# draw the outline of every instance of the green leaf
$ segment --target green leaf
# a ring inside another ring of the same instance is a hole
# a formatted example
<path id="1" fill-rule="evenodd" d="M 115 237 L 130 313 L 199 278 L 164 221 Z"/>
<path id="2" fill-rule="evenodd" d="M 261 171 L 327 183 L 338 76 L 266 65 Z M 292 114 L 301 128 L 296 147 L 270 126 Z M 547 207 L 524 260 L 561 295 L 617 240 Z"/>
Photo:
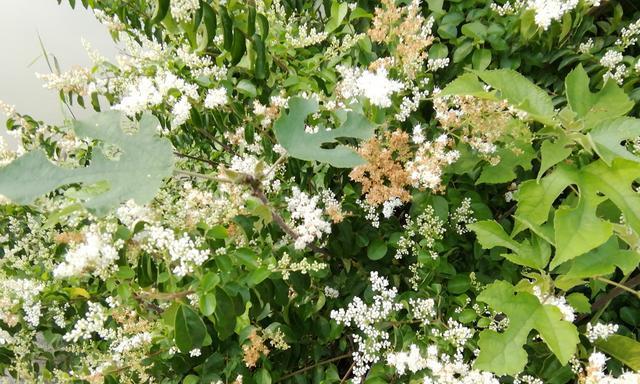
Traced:
<path id="1" fill-rule="evenodd" d="M 626 365 L 634 371 L 640 371 L 640 342 L 628 337 L 620 335 L 611 335 L 605 340 L 600 340 L 596 342 L 597 348 L 603 351 Z"/>
<path id="2" fill-rule="evenodd" d="M 193 310 L 190 306 L 184 305 L 180 305 L 176 312 L 175 319 L 175 343 L 181 352 L 186 353 L 201 346 L 206 334 L 206 326 L 196 311 Z"/>
<path id="3" fill-rule="evenodd" d="M 528 170 L 532 168 L 531 162 L 535 157 L 535 153 L 531 145 L 527 144 L 523 148 L 519 148 L 523 152 L 518 154 L 514 153 L 512 149 L 506 148 L 500 148 L 495 154 L 500 157 L 500 161 L 497 165 L 485 164 L 479 177 L 475 184 L 483 184 L 481 183 L 492 184 L 505 183 L 511 181 L 517 177 L 514 169 L 521 166 L 524 170 Z"/>
<path id="4" fill-rule="evenodd" d="M 272 382 L 271 376 L 269 372 L 264 368 L 259 368 L 254 375 L 254 379 L 256 383 L 257 384 L 271 384 Z"/>
<path id="5" fill-rule="evenodd" d="M 330 33 L 339 27 L 348 12 L 348 2 L 340 2 L 333 0 L 331 8 L 331 14 L 330 18 L 325 25 L 325 32 Z"/>
<path id="6" fill-rule="evenodd" d="M 363 159 L 351 148 L 341 144 L 331 149 L 321 147 L 327 144 L 336 144 L 338 138 L 351 138 L 366 139 L 372 136 L 374 131 L 373 127 L 364 116 L 353 111 L 347 112 L 346 119 L 339 128 L 327 130 L 323 127 L 319 127 L 319 131 L 312 134 L 305 132 L 305 121 L 307 116 L 318 111 L 318 100 L 296 97 L 289 100 L 289 112 L 282 115 L 274 124 L 274 130 L 278 141 L 287 151 L 290 156 L 305 160 L 313 160 L 328 163 L 338 168 L 349 168 L 365 163 Z"/>
<path id="7" fill-rule="evenodd" d="M 375 238 L 369 245 L 367 251 L 367 255 L 370 260 L 377 260 L 382 259 L 386 255 L 387 251 L 387 246 L 384 240 L 379 238 Z"/>
<path id="8" fill-rule="evenodd" d="M 504 230 L 500 224 L 492 220 L 486 220 L 466 225 L 470 229 L 475 232 L 477 237 L 478 241 L 484 249 L 490 249 L 496 247 L 503 247 L 511 250 L 515 253 L 501 255 L 516 264 L 526 266 L 537 269 L 544 269 L 549 260 L 550 254 L 550 249 L 545 249 L 543 245 L 539 242 L 533 244 L 527 241 L 520 243 L 510 237 Z"/>
<path id="9" fill-rule="evenodd" d="M 214 294 L 210 293 L 206 293 L 200 297 L 199 306 L 201 312 L 204 316 L 208 316 L 214 313 L 216 305 L 216 299 Z"/>
<path id="10" fill-rule="evenodd" d="M 566 76 L 565 81 L 567 100 L 570 107 L 577 115 L 581 119 L 585 121 L 585 128 L 589 128 L 600 121 L 623 116 L 633 108 L 634 104 L 620 87 L 612 80 L 608 81 L 602 89 L 595 93 L 591 92 L 589 86 L 589 78 L 581 63 Z"/>
<path id="11" fill-rule="evenodd" d="M 591 305 L 589 299 L 583 294 L 578 292 L 574 292 L 566 296 L 566 300 L 571 306 L 573 308 L 579 313 L 591 313 Z"/>
<path id="12" fill-rule="evenodd" d="M 524 368 L 527 362 L 527 353 L 523 347 L 530 332 L 534 329 L 538 331 L 541 338 L 558 359 L 562 365 L 566 364 L 574 354 L 579 341 L 577 329 L 572 323 L 562 320 L 562 314 L 556 306 L 543 304 L 532 294 L 525 292 L 516 293 L 512 285 L 504 281 L 498 281 L 488 286 L 476 299 L 488 304 L 491 308 L 508 316 L 510 325 L 501 333 L 488 329 L 481 332 L 479 342 L 480 353 L 475 363 L 475 368 L 490 371 L 500 375 L 508 374 L 513 375 L 520 373 Z"/>
<path id="13" fill-rule="evenodd" d="M 219 287 L 216 287 L 215 291 L 216 303 L 216 307 L 214 313 L 216 321 L 216 330 L 220 339 L 223 340 L 227 338 L 233 334 L 236 323 L 235 309 L 233 301 L 229 296 L 226 291 Z"/>
<path id="14" fill-rule="evenodd" d="M 505 99 L 513 106 L 525 112 L 533 119 L 547 125 L 556 125 L 553 119 L 555 114 L 553 104 L 551 98 L 545 91 L 517 72 L 509 69 L 500 69 L 496 70 L 474 71 L 482 80 L 500 92 L 501 98 Z"/>
<path id="15" fill-rule="evenodd" d="M 587 252 L 599 246 L 607 241 L 613 233 L 613 227 L 612 223 L 599 219 L 596 214 L 597 206 L 604 200 L 595 194 L 585 193 L 581 189 L 581 198 L 576 208 L 570 208 L 566 206 L 560 206 L 556 212 L 554 221 L 556 248 L 556 254 L 549 267 L 553 268 L 569 260 Z"/>
<path id="16" fill-rule="evenodd" d="M 140 122 L 138 131 L 130 135 L 123 132 L 121 128 L 121 114 L 115 111 L 98 113 L 89 119 L 74 122 L 74 128 L 77 136 L 100 140 L 103 144 L 116 146 L 121 152 L 117 160 L 109 160 L 100 149 L 94 149 L 90 166 L 77 168 L 63 168 L 55 165 L 49 161 L 42 150 L 35 150 L 27 153 L 0 170 L 0 193 L 18 204 L 30 204 L 38 197 L 68 184 L 81 183 L 88 185 L 104 182 L 108 182 L 109 190 L 87 199 L 85 206 L 97 215 L 104 215 L 130 199 L 141 205 L 148 203 L 154 197 L 164 178 L 172 174 L 173 164 L 172 144 L 166 139 L 155 136 L 156 127 L 160 124 L 152 115 L 145 115 Z"/>
<path id="17" fill-rule="evenodd" d="M 476 41 L 485 41 L 487 34 L 487 27 L 483 24 L 477 21 L 475 21 L 470 23 L 464 24 L 461 28 L 462 34 L 475 40 Z"/>
<path id="18" fill-rule="evenodd" d="M 619 118 L 617 119 L 604 121 L 597 125 L 588 135 L 590 139 L 594 144 L 594 148 L 597 153 L 607 165 L 611 165 L 612 161 L 616 158 L 622 158 L 640 163 L 640 157 L 634 155 L 628 151 L 623 143 L 623 141 L 637 139 L 640 135 L 640 120 L 635 118 Z"/>
<path id="19" fill-rule="evenodd" d="M 453 95 L 467 95 L 485 98 L 493 96 L 485 90 L 482 82 L 480 82 L 477 76 L 472 73 L 465 73 L 448 84 L 439 94 L 440 96 Z"/>
<path id="20" fill-rule="evenodd" d="M 538 173 L 538 181 L 543 176 L 546 171 L 555 165 L 564 160 L 572 153 L 572 148 L 569 146 L 570 142 L 566 137 L 562 137 L 554 142 L 548 141 L 544 141 L 541 146 L 541 162 L 540 169 Z"/>
<path id="21" fill-rule="evenodd" d="M 476 49 L 472 56 L 472 64 L 474 69 L 481 70 L 485 69 L 490 65 L 492 57 L 491 51 L 488 49 L 482 48 L 484 49 Z"/>
<path id="22" fill-rule="evenodd" d="M 453 61 L 454 63 L 458 63 L 462 61 L 472 52 L 473 48 L 474 47 L 472 42 L 468 40 L 467 40 L 458 45 L 458 46 L 454 52 L 453 55 Z"/>
<path id="23" fill-rule="evenodd" d="M 515 215 L 525 221 L 535 225 L 539 225 L 547 221 L 550 210 L 554 202 L 558 197 L 570 184 L 575 183 L 576 175 L 576 170 L 568 166 L 559 166 L 551 173 L 543 178 L 538 183 L 534 180 L 527 180 L 521 184 L 515 197 L 518 202 L 518 206 Z M 513 236 L 527 227 L 520 222 L 516 222 L 514 227 Z"/>
<path id="24" fill-rule="evenodd" d="M 613 235 L 607 242 L 592 251 L 580 256 L 576 258 L 569 264 L 569 269 L 563 274 L 570 278 L 577 278 L 579 279 L 607 275 L 614 273 L 617 266 L 626 275 L 634 270 L 640 262 L 640 254 L 634 251 L 626 249 L 620 249 L 617 238 Z"/>

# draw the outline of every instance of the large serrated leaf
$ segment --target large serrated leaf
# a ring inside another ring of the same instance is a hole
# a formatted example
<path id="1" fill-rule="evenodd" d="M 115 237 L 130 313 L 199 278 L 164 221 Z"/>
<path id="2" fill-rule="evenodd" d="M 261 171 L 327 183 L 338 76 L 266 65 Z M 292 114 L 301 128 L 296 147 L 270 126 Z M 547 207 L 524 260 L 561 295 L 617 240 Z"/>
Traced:
<path id="1" fill-rule="evenodd" d="M 108 159 L 98 148 L 94 150 L 89 166 L 77 168 L 63 168 L 52 164 L 41 150 L 34 150 L 19 158 L 0 170 L 0 193 L 18 204 L 30 204 L 38 197 L 68 184 L 79 183 L 87 185 L 103 182 L 108 184 L 109 189 L 86 200 L 85 206 L 97 215 L 103 215 L 131 198 L 139 204 L 145 204 L 153 198 L 160 187 L 163 179 L 171 175 L 173 168 L 173 158 L 171 142 L 155 135 L 158 120 L 150 115 L 144 115 L 139 124 L 139 130 L 133 134 L 127 134 L 121 130 L 121 113 L 114 111 L 98 113 L 89 119 L 74 122 L 74 130 L 78 136 L 101 141 L 105 145 L 115 146 L 121 151 L 118 159 Z"/>
<path id="2" fill-rule="evenodd" d="M 627 140 L 635 139 L 640 136 L 640 119 L 632 118 L 618 118 L 616 119 L 603 121 L 594 128 L 588 135 L 594 144 L 595 150 L 602 159 L 609 165 L 617 157 L 638 162 L 640 162 L 640 157 L 634 155 L 628 151 L 622 143 Z"/>
<path id="3" fill-rule="evenodd" d="M 336 139 L 341 138 L 349 138 L 366 139 L 371 137 L 374 132 L 373 126 L 364 116 L 353 111 L 346 112 L 346 118 L 339 128 L 328 130 L 321 127 L 317 133 L 306 133 L 305 128 L 305 119 L 311 114 L 316 113 L 319 109 L 318 101 L 314 99 L 306 99 L 297 97 L 289 100 L 289 111 L 281 116 L 274 124 L 274 129 L 277 140 L 287 151 L 290 156 L 304 160 L 324 162 L 339 168 L 350 168 L 364 163 L 364 159 L 352 148 L 338 143 Z M 322 148 L 328 144 L 338 144 L 333 148 Z"/>
<path id="4" fill-rule="evenodd" d="M 567 97 L 567 101 L 570 107 L 577 115 L 581 119 L 585 122 L 585 128 L 589 128 L 600 121 L 623 116 L 632 109 L 634 104 L 620 87 L 612 80 L 608 81 L 602 89 L 595 93 L 591 92 L 589 86 L 589 78 L 582 65 L 578 65 L 575 69 L 570 72 L 565 79 L 565 85 Z"/>
<path id="5" fill-rule="evenodd" d="M 576 351 L 576 346 L 579 341 L 577 329 L 572 323 L 562 320 L 562 314 L 556 306 L 541 303 L 534 295 L 526 292 L 516 292 L 512 285 L 504 281 L 498 281 L 488 286 L 478 297 L 478 300 L 487 303 L 491 308 L 508 316 L 509 320 L 509 325 L 503 332 L 499 333 L 493 330 L 485 330 L 481 332 L 479 341 L 480 353 L 475 363 L 476 368 L 493 372 L 499 375 L 508 374 L 512 375 L 522 372 L 527 362 L 527 353 L 523 347 L 530 332 L 534 329 L 538 331 L 542 339 L 563 365 L 567 363 Z"/>
<path id="6" fill-rule="evenodd" d="M 578 257 L 568 263 L 568 270 L 563 274 L 570 278 L 575 278 L 579 279 L 607 275 L 613 273 L 617 266 L 625 275 L 632 272 L 637 266 L 640 261 L 640 254 L 632 250 L 626 249 L 620 249 L 617 238 L 613 235 L 607 242 L 592 251 Z"/>
<path id="7" fill-rule="evenodd" d="M 468 228 L 475 232 L 477 237 L 478 241 L 484 249 L 490 249 L 499 246 L 509 249 L 515 253 L 509 254 L 502 254 L 503 257 L 516 264 L 526 266 L 537 269 L 544 269 L 549 262 L 550 252 L 548 245 L 544 248 L 544 246 L 534 247 L 528 240 L 521 243 L 511 238 L 504 230 L 500 224 L 492 220 L 486 220 L 468 224 Z M 537 244 L 547 244 L 542 242 Z"/>
<path id="8" fill-rule="evenodd" d="M 487 70 L 474 72 L 485 82 L 500 92 L 500 96 L 505 99 L 513 106 L 525 112 L 533 119 L 547 125 L 556 125 L 553 119 L 555 113 L 553 104 L 550 96 L 542 89 L 525 77 L 517 72 L 509 69 L 500 69 L 496 70 Z"/>

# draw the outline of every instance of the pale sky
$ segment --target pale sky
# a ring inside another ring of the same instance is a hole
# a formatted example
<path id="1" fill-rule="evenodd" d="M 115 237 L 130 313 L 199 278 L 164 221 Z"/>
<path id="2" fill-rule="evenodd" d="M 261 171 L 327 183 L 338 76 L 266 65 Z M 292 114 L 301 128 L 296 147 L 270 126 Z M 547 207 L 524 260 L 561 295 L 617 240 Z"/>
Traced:
<path id="1" fill-rule="evenodd" d="M 42 82 L 35 77 L 35 72 L 50 73 L 43 57 L 38 39 L 39 33 L 47 51 L 56 56 L 63 71 L 77 65 L 86 66 L 90 63 L 81 42 L 82 36 L 108 58 L 113 58 L 117 50 L 106 28 L 96 21 L 91 11 L 85 10 L 78 0 L 75 9 L 71 9 L 67 0 L 58 5 L 56 0 L 0 0 L 0 45 L 2 56 L 0 63 L 0 100 L 15 105 L 18 111 L 50 123 L 59 123 L 65 118 L 56 92 L 42 88 Z M 0 113 L 0 133 L 5 134 L 5 116 Z"/>

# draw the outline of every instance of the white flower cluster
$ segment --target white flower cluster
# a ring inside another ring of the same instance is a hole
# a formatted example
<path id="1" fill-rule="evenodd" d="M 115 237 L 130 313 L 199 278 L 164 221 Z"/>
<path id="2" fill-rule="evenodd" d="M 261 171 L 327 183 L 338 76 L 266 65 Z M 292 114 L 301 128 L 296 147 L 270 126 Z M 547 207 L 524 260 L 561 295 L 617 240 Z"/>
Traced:
<path id="1" fill-rule="evenodd" d="M 473 216 L 474 212 L 471 206 L 471 199 L 467 197 L 461 203 L 454 211 L 450 218 L 450 222 L 453 226 L 456 233 L 462 235 L 469 232 L 469 230 L 466 225 L 474 223 L 478 220 Z"/>
<path id="2" fill-rule="evenodd" d="M 180 22 L 184 22 L 189 21 L 193 14 L 200 6 L 200 0 L 172 0 L 170 3 L 170 9 L 171 15 L 176 21 Z"/>
<path id="3" fill-rule="evenodd" d="M 586 42 L 582 43 L 578 46 L 578 52 L 585 54 L 589 53 L 594 47 L 594 42 L 593 38 L 589 38 Z"/>
<path id="4" fill-rule="evenodd" d="M 562 314 L 564 320 L 572 323 L 575 319 L 575 312 L 574 308 L 569 305 L 566 300 L 565 296 L 555 296 L 551 294 L 542 293 L 540 286 L 533 286 L 533 293 L 539 300 L 542 304 L 555 306 L 559 309 Z"/>
<path id="5" fill-rule="evenodd" d="M 425 299 L 421 298 L 415 299 L 410 297 L 409 304 L 414 320 L 420 320 L 424 326 L 429 323 L 432 318 L 436 315 L 435 305 L 435 301 L 431 298 Z"/>
<path id="6" fill-rule="evenodd" d="M 444 167 L 453 163 L 461 156 L 457 150 L 447 150 L 449 138 L 443 134 L 433 141 L 425 141 L 419 148 L 413 160 L 407 163 L 407 165 L 413 185 L 417 188 L 424 188 L 436 190 L 440 187 L 443 170 Z"/>
<path id="7" fill-rule="evenodd" d="M 640 19 L 622 29 L 620 37 L 616 42 L 619 47 L 624 50 L 630 46 L 636 44 L 638 41 L 638 37 L 640 34 Z"/>
<path id="8" fill-rule="evenodd" d="M 226 89 L 223 87 L 219 87 L 217 88 L 208 90 L 204 102 L 204 106 L 209 109 L 214 109 L 221 106 L 227 104 L 228 100 Z"/>
<path id="9" fill-rule="evenodd" d="M 88 302 L 88 310 L 84 318 L 77 321 L 73 328 L 63 336 L 63 339 L 68 342 L 76 342 L 81 339 L 86 340 L 91 339 L 94 333 L 96 333 L 103 339 L 108 340 L 116 337 L 114 330 L 105 328 L 104 324 L 107 320 L 109 315 L 106 309 L 98 303 Z"/>
<path id="10" fill-rule="evenodd" d="M 138 241 L 143 243 L 142 248 L 149 253 L 166 252 L 168 255 L 171 263 L 176 264 L 172 271 L 176 276 L 181 277 L 194 272 L 195 268 L 201 265 L 210 258 L 210 250 L 206 249 L 198 249 L 204 241 L 202 238 L 198 238 L 194 241 L 187 233 L 182 234 L 179 238 L 175 232 L 171 229 L 156 225 L 146 226 L 144 231 L 140 232 L 134 236 L 134 240 Z"/>
<path id="11" fill-rule="evenodd" d="M 400 122 L 404 122 L 409 116 L 419 108 L 420 102 L 429 96 L 429 90 L 426 88 L 429 82 L 429 78 L 424 78 L 416 85 L 404 87 L 411 90 L 407 95 L 403 96 L 402 101 L 399 108 L 399 112 L 393 117 Z"/>
<path id="12" fill-rule="evenodd" d="M 287 24 L 285 39 L 290 43 L 292 47 L 297 48 L 302 48 L 321 43 L 323 41 L 328 37 L 328 33 L 323 31 L 317 31 L 315 27 L 310 27 L 306 22 L 299 25 L 297 29 L 297 34 L 293 32 L 293 28 L 291 24 Z"/>
<path id="13" fill-rule="evenodd" d="M 474 334 L 475 333 L 473 329 L 464 326 L 451 318 L 449 318 L 447 324 L 447 329 L 442 333 L 443 338 L 458 349 L 461 349 Z"/>
<path id="14" fill-rule="evenodd" d="M 324 294 L 327 298 L 334 299 L 338 298 L 340 294 L 338 290 L 329 286 L 325 286 L 324 290 Z"/>
<path id="15" fill-rule="evenodd" d="M 145 206 L 141 206 L 136 203 L 132 198 L 126 202 L 116 209 L 115 215 L 123 224 L 129 228 L 133 228 L 136 223 L 142 221 L 149 222 L 149 223 L 153 222 L 153 213 L 151 209 Z"/>
<path id="16" fill-rule="evenodd" d="M 323 210 L 318 207 L 319 197 L 317 196 L 311 197 L 297 187 L 293 187 L 292 196 L 285 199 L 287 203 L 288 210 L 291 215 L 291 220 L 294 224 L 294 231 L 296 235 L 294 246 L 297 249 L 303 249 L 309 244 L 320 238 L 323 234 L 327 234 L 331 233 L 331 224 L 322 218 Z"/>
<path id="17" fill-rule="evenodd" d="M 182 124 L 188 120 L 191 107 L 190 99 L 198 100 L 199 98 L 197 85 L 188 83 L 183 79 L 166 70 L 161 70 L 152 78 L 144 76 L 131 80 L 125 85 L 125 89 L 119 103 L 112 106 L 112 109 L 121 111 L 130 117 L 159 105 L 165 100 L 172 105 L 171 110 L 173 117 L 172 124 L 174 127 Z M 178 90 L 182 95 L 178 98 L 169 94 L 172 89 Z"/>
<path id="18" fill-rule="evenodd" d="M 142 333 L 137 333 L 132 336 L 121 337 L 112 342 L 110 348 L 112 358 L 116 365 L 120 366 L 124 363 L 123 356 L 132 351 L 140 348 L 151 343 L 152 337 L 149 332 L 140 332 Z"/>
<path id="19" fill-rule="evenodd" d="M 587 323 L 586 333 L 587 337 L 591 343 L 601 339 L 606 340 L 610 336 L 614 334 L 618 331 L 619 327 L 617 324 L 608 324 L 598 323 L 594 325 Z"/>
<path id="20" fill-rule="evenodd" d="M 382 213 L 385 218 L 390 218 L 393 214 L 395 209 L 402 206 L 403 205 L 402 201 L 399 198 L 395 197 L 393 198 L 388 200 L 383 203 L 383 206 Z"/>
<path id="21" fill-rule="evenodd" d="M 508 1 L 501 5 L 495 3 L 491 3 L 490 6 L 491 10 L 495 12 L 500 16 L 512 15 L 520 11 L 525 5 L 525 0 L 515 0 L 514 2 Z"/>
<path id="22" fill-rule="evenodd" d="M 459 350 L 453 357 L 449 355 L 439 353 L 437 346 L 431 344 L 428 348 L 424 356 L 418 346 L 412 343 L 409 347 L 409 352 L 395 352 L 387 354 L 387 364 L 395 368 L 399 375 L 403 375 L 408 372 L 415 373 L 427 369 L 431 371 L 423 379 L 423 384 L 498 384 L 500 380 L 491 373 L 477 370 L 472 368 L 472 363 L 465 362 L 462 354 Z"/>
<path id="23" fill-rule="evenodd" d="M 624 58 L 623 53 L 613 49 L 609 49 L 600 60 L 600 64 L 609 70 L 603 75 L 603 81 L 607 81 L 609 78 L 615 81 L 621 85 L 628 73 L 626 65 L 622 62 Z"/>
<path id="24" fill-rule="evenodd" d="M 81 95 L 85 95 L 87 86 L 91 78 L 90 70 L 81 67 L 77 67 L 62 73 L 40 74 L 36 72 L 36 77 L 44 81 L 43 87 L 47 89 L 59 91 L 66 93 L 73 92 Z"/>
<path id="25" fill-rule="evenodd" d="M 280 259 L 278 261 L 276 265 L 269 265 L 269 270 L 273 272 L 281 272 L 283 280 L 288 280 L 291 272 L 299 272 L 302 274 L 306 274 L 310 272 L 317 272 L 324 269 L 329 266 L 325 263 L 319 262 L 314 260 L 311 264 L 306 258 L 298 262 L 291 262 L 291 258 L 287 252 L 284 252 Z"/>
<path id="26" fill-rule="evenodd" d="M 400 238 L 398 242 L 395 258 L 399 260 L 411 253 L 416 254 L 423 249 L 429 253 L 434 260 L 438 257 L 437 252 L 433 250 L 436 241 L 442 239 L 446 230 L 444 221 L 436 215 L 434 208 L 431 206 L 426 206 L 421 214 L 416 219 L 408 218 L 404 226 L 405 232 Z M 415 239 L 418 234 L 421 238 L 417 240 Z"/>
<path id="27" fill-rule="evenodd" d="M 388 319 L 396 312 L 402 309 L 402 304 L 396 302 L 397 288 L 388 288 L 389 284 L 387 279 L 379 276 L 374 270 L 369 276 L 374 294 L 372 305 L 368 305 L 360 298 L 356 296 L 346 309 L 332 310 L 330 317 L 339 324 L 356 327 L 361 334 L 354 334 L 353 339 L 359 348 L 353 352 L 354 364 L 354 382 L 360 381 L 366 373 L 371 365 L 379 361 L 382 352 L 391 346 L 388 333 L 377 328 L 377 324 Z"/>
<path id="28" fill-rule="evenodd" d="M 22 278 L 3 278 L 0 279 L 0 319 L 11 327 L 15 326 L 18 321 L 18 317 L 15 313 L 14 308 L 21 306 L 24 313 L 23 319 L 31 326 L 36 328 L 39 324 L 41 315 L 41 303 L 37 298 L 40 293 L 45 287 L 44 283 L 33 280 Z"/>
<path id="29" fill-rule="evenodd" d="M 640 373 L 626 372 L 617 378 L 607 374 L 605 372 L 607 357 L 603 354 L 599 352 L 593 352 L 589 358 L 589 363 L 586 369 L 586 376 L 584 380 L 584 384 L 636 384 L 640 382 Z"/>
<path id="30" fill-rule="evenodd" d="M 372 104 L 382 108 L 390 107 L 392 103 L 390 96 L 402 90 L 404 86 L 401 82 L 389 79 L 387 70 L 382 67 L 378 68 L 376 72 L 371 72 L 367 70 L 363 71 L 357 68 L 351 68 L 339 65 L 336 68 L 343 80 L 337 85 L 336 93 L 346 100 L 359 96 L 363 96 L 369 99 Z"/>
<path id="31" fill-rule="evenodd" d="M 550 26 L 551 22 L 560 20 L 564 14 L 573 10 L 578 4 L 580 0 L 528 0 L 526 7 L 535 12 L 534 20 L 537 25 L 545 30 Z"/>
<path id="32" fill-rule="evenodd" d="M 56 266 L 53 273 L 56 278 L 61 279 L 83 276 L 89 274 L 105 279 L 111 275 L 117 268 L 116 262 L 119 257 L 118 252 L 124 245 L 122 241 L 113 241 L 113 231 L 109 230 L 102 232 L 97 224 L 91 224 L 82 234 L 84 240 L 82 243 L 72 245 L 71 249 L 66 253 L 64 261 Z"/>
<path id="33" fill-rule="evenodd" d="M 96 18 L 99 22 L 107 27 L 110 32 L 116 32 L 121 31 L 126 29 L 126 24 L 122 23 L 117 15 L 110 16 L 106 14 L 103 10 L 99 9 L 93 9 L 94 14 Z"/>
<path id="34" fill-rule="evenodd" d="M 365 70 L 356 81 L 356 86 L 360 94 L 369 99 L 372 104 L 382 108 L 386 108 L 391 106 L 391 101 L 390 96 L 395 93 L 401 91 L 404 87 L 402 83 L 394 80 L 390 80 L 386 69 L 381 67 L 375 73 Z"/>
<path id="35" fill-rule="evenodd" d="M 611 70 L 615 68 L 618 64 L 622 62 L 623 58 L 623 54 L 617 50 L 609 49 L 600 60 L 600 64 L 605 67 Z"/>

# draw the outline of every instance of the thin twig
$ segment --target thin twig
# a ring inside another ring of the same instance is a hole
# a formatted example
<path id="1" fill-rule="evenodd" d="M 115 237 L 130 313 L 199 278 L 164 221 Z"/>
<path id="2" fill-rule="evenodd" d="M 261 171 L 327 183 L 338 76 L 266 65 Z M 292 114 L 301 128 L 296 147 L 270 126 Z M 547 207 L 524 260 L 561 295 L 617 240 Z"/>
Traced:
<path id="1" fill-rule="evenodd" d="M 608 279 L 601 277 L 595 277 L 595 279 L 606 283 L 614 286 L 619 289 L 623 290 L 632 294 L 640 298 L 640 292 L 637 291 L 627 286 Z"/>
<path id="2" fill-rule="evenodd" d="M 179 175 L 193 177 L 202 178 L 208 180 L 224 183 L 231 183 L 232 181 L 228 179 L 218 177 L 200 173 L 183 170 L 179 170 L 177 169 L 172 172 L 176 175 Z"/>
<path id="3" fill-rule="evenodd" d="M 353 368 L 355 364 L 355 361 L 353 361 L 350 366 L 346 373 L 345 374 L 342 378 L 340 382 L 340 384 L 344 384 L 346 381 Z"/>
<path id="4" fill-rule="evenodd" d="M 305 367 L 289 373 L 274 381 L 277 383 L 285 380 L 289 378 L 305 372 L 312 369 L 322 365 L 329 364 L 329 363 L 344 359 L 352 356 L 352 353 L 348 353 L 318 362 L 310 366 Z"/>
<path id="5" fill-rule="evenodd" d="M 622 288 L 616 287 L 608 293 L 597 300 L 591 307 L 592 311 L 597 311 L 603 309 L 616 297 L 626 291 Z M 623 280 L 622 284 L 629 288 L 633 288 L 640 284 L 640 273 L 629 280 L 625 282 Z M 577 321 L 581 321 L 588 316 L 584 314 L 578 317 Z"/>
<path id="6" fill-rule="evenodd" d="M 293 239 L 296 239 L 298 236 L 286 223 L 282 217 L 274 210 L 270 208 L 269 202 L 264 193 L 260 187 L 256 179 L 248 175 L 249 181 L 248 179 L 249 184 L 252 188 L 252 192 L 254 196 L 258 198 L 264 205 L 268 207 L 271 213 L 272 218 L 277 225 L 288 235 Z M 326 249 L 318 247 L 313 244 L 307 244 L 306 247 L 313 251 L 324 255 L 330 258 L 330 253 Z"/>

